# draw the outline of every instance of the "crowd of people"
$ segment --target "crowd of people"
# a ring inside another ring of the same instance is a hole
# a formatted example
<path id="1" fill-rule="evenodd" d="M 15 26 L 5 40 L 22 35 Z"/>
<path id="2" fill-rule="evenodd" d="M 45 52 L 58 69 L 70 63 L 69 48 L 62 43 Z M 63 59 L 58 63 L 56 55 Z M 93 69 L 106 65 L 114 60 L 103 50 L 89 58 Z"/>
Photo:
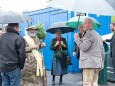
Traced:
<path id="1" fill-rule="evenodd" d="M 2 34 L 2 29 L 0 29 L 0 46 L 1 44 L 0 51 L 0 74 L 1 72 L 0 81 L 1 86 L 20 86 L 21 78 L 24 83 L 30 82 L 34 83 L 34 86 L 46 86 L 46 83 L 44 83 L 47 77 L 45 75 L 44 64 L 42 56 L 40 52 L 39 51 L 40 48 L 43 48 L 47 45 L 41 41 L 36 35 L 36 30 L 35 26 L 31 26 L 27 28 L 28 34 L 23 37 L 22 38 L 18 32 L 19 30 L 19 24 L 17 23 L 9 23 L 6 27 L 6 33 Z M 100 70 L 102 70 L 104 66 L 104 52 L 103 41 L 100 35 L 94 29 L 93 24 L 93 20 L 90 18 L 85 18 L 83 24 L 79 26 L 80 33 L 75 33 L 74 38 L 74 46 L 73 56 L 77 56 L 79 60 L 79 68 L 83 69 L 83 74 L 82 72 L 83 78 L 83 86 L 98 86 L 98 79 Z M 55 85 L 55 78 L 56 76 L 60 76 L 59 82 L 59 86 L 63 84 L 63 78 L 64 74 L 67 74 L 66 53 L 67 49 L 68 51 L 68 46 L 66 42 L 66 39 L 62 37 L 61 32 L 62 31 L 58 29 L 57 31 L 56 29 L 56 37 L 52 40 L 50 48 L 54 52 L 52 62 L 52 68 L 51 72 L 52 78 L 52 85 Z M 115 74 L 115 47 L 114 43 L 115 39 L 115 34 L 114 34 L 110 41 L 110 49 L 112 60 L 114 71 Z M 113 32 L 114 33 L 115 29 L 115 23 L 110 23 L 110 27 Z M 59 55 L 62 54 L 64 55 Z"/>

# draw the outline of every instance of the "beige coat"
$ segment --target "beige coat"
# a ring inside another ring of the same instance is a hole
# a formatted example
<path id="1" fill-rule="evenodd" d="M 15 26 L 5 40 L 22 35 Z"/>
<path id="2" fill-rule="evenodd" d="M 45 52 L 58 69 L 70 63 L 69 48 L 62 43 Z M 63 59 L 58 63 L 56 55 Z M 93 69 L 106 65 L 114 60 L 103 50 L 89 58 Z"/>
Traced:
<path id="1" fill-rule="evenodd" d="M 75 40 L 75 41 L 80 49 L 80 56 L 79 67 L 82 68 L 103 68 L 103 64 L 104 54 L 103 42 L 100 35 L 94 30 L 89 30 L 89 32 L 88 30 L 82 39 L 78 38 Z"/>

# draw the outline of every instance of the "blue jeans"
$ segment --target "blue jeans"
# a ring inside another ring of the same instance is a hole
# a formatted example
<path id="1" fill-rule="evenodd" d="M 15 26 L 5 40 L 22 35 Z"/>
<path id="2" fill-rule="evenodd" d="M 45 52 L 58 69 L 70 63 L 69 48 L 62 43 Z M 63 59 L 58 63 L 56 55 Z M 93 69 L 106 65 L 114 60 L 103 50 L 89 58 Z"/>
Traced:
<path id="1" fill-rule="evenodd" d="M 10 72 L 3 72 L 1 73 L 2 77 L 2 86 L 20 86 L 21 76 L 21 72 L 20 68 L 16 68 L 16 69 Z"/>

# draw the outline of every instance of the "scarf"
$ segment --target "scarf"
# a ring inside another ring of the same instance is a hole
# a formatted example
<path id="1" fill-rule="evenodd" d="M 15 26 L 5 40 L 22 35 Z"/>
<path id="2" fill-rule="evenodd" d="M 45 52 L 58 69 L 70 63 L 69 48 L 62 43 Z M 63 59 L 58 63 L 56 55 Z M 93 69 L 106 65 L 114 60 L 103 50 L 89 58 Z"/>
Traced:
<path id="1" fill-rule="evenodd" d="M 56 41 L 59 41 L 59 45 L 57 46 L 59 50 L 60 48 L 61 50 L 61 45 L 62 37 L 58 37 L 57 36 Z"/>

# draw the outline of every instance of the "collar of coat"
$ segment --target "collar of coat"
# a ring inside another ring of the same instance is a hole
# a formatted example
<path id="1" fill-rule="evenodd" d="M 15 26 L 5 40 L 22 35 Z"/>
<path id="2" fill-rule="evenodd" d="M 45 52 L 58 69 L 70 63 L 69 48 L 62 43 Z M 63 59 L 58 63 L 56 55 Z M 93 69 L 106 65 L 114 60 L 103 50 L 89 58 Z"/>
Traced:
<path id="1" fill-rule="evenodd" d="M 14 29 L 10 27 L 7 27 L 7 32 L 11 32 L 15 33 L 19 35 L 19 33 Z"/>

